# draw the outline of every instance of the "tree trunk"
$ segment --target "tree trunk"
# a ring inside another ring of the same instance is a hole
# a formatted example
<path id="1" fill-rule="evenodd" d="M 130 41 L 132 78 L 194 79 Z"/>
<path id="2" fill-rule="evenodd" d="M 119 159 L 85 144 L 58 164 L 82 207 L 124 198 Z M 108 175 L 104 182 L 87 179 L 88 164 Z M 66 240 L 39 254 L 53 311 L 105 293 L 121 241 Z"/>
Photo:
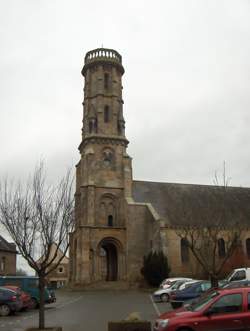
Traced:
<path id="1" fill-rule="evenodd" d="M 39 307 L 39 329 L 44 329 L 45 327 L 45 313 L 44 309 L 45 299 L 45 276 L 42 274 L 40 274 L 39 277 L 39 300 L 40 298 Z"/>
<path id="2" fill-rule="evenodd" d="M 210 274 L 210 279 L 212 287 L 213 287 L 217 288 L 218 286 L 218 278 L 216 277 L 212 274 Z"/>

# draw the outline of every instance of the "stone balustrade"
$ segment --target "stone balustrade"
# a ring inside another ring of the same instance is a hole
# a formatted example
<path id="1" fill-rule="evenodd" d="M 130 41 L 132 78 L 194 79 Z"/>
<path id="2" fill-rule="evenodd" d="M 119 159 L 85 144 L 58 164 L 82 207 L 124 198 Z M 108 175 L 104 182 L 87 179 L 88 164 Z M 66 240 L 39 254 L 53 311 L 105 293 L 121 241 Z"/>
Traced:
<path id="1" fill-rule="evenodd" d="M 101 60 L 102 61 L 110 61 L 122 64 L 122 56 L 116 51 L 112 49 L 98 48 L 99 49 L 92 50 L 87 53 L 85 57 L 85 64 L 88 64 L 97 61 Z"/>

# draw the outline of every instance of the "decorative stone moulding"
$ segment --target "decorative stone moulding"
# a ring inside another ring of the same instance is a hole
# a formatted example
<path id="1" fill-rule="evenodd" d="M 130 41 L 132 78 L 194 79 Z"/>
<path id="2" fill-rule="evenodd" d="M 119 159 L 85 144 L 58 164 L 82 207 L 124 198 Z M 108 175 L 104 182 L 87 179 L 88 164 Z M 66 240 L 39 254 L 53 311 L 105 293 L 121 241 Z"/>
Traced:
<path id="1" fill-rule="evenodd" d="M 121 145 L 127 147 L 127 146 L 129 142 L 126 138 L 114 137 L 114 138 L 97 135 L 91 135 L 89 136 L 84 138 L 84 139 L 78 148 L 79 150 L 87 144 L 92 143 L 102 144 Z"/>

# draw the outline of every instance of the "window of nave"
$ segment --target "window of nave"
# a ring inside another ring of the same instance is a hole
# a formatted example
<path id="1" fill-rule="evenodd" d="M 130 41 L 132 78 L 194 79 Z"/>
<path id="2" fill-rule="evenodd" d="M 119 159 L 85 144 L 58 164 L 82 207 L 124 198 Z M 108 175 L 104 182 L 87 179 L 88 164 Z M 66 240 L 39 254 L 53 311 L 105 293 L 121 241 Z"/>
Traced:
<path id="1" fill-rule="evenodd" d="M 226 255 L 225 242 L 223 238 L 220 238 L 218 241 L 218 254 L 219 258 L 224 258 Z"/>
<path id="2" fill-rule="evenodd" d="M 181 256 L 181 261 L 182 263 L 186 263 L 189 262 L 189 250 L 188 243 L 187 239 L 183 238 L 182 238 L 180 242 Z"/>

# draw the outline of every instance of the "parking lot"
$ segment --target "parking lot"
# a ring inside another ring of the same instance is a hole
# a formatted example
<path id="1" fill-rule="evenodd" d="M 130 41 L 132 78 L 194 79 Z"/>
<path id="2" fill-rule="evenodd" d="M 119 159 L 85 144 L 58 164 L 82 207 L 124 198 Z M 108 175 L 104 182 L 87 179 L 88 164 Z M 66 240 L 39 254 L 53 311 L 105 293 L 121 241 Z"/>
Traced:
<path id="1" fill-rule="evenodd" d="M 61 290 L 56 292 L 57 298 L 57 302 L 46 306 L 46 326 L 62 326 L 64 331 L 78 331 L 82 330 L 101 331 L 106 331 L 108 321 L 114 320 L 116 321 L 124 319 L 132 312 L 138 312 L 142 319 L 152 321 L 162 312 L 170 310 L 170 305 L 166 303 L 154 303 L 149 292 L 139 291 L 77 291 Z M 22 331 L 27 327 L 38 326 L 38 310 L 30 310 L 26 312 L 20 312 L 8 317 L 0 317 L 0 331 Z"/>

